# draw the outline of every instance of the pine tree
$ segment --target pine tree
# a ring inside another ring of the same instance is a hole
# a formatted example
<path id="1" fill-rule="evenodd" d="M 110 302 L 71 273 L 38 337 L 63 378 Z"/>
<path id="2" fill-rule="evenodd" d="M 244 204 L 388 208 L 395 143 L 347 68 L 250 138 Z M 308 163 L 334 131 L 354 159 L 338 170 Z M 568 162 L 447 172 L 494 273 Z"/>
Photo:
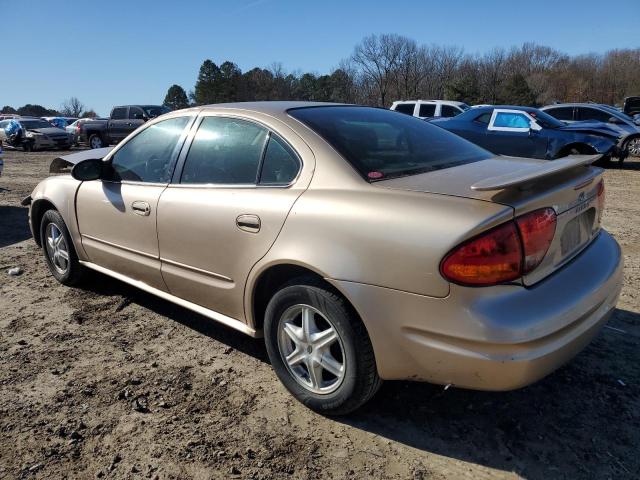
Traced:
<path id="1" fill-rule="evenodd" d="M 173 110 L 177 110 L 189 107 L 189 102 L 185 91 L 180 85 L 174 84 L 169 88 L 164 100 L 163 104 Z"/>

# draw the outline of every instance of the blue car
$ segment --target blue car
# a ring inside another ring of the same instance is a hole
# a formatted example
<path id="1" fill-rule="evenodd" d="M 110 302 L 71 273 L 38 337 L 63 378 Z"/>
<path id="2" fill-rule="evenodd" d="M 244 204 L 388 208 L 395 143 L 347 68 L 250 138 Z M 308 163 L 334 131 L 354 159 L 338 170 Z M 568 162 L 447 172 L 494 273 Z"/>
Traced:
<path id="1" fill-rule="evenodd" d="M 535 108 L 515 106 L 482 106 L 473 108 L 453 118 L 429 120 L 433 124 L 450 131 L 496 154 L 510 156 L 534 158 L 551 160 L 572 154 L 601 154 L 605 162 L 615 156 L 621 163 L 624 159 L 625 151 L 621 146 L 622 136 L 620 132 L 601 122 L 582 122 L 569 125 Z"/>

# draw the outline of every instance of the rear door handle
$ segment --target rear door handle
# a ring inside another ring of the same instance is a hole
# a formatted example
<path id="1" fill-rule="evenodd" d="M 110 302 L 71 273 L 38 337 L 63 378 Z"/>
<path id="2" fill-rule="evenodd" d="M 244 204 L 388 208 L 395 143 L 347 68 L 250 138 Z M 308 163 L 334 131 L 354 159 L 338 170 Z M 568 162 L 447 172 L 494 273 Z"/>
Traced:
<path id="1" fill-rule="evenodd" d="M 139 215 L 144 216 L 148 216 L 150 213 L 150 206 L 147 202 L 141 201 L 134 201 L 131 206 L 133 212 Z"/>
<path id="2" fill-rule="evenodd" d="M 238 228 L 244 231 L 252 233 L 256 233 L 260 231 L 261 225 L 260 219 L 257 215 L 249 214 L 244 214 L 238 216 L 236 220 L 236 224 Z"/>

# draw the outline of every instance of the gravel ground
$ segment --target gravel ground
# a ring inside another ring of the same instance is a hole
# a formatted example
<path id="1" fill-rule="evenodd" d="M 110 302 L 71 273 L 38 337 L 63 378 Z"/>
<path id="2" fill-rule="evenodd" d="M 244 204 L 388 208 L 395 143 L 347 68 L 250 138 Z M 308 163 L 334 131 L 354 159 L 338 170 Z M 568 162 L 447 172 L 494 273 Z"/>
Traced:
<path id="1" fill-rule="evenodd" d="M 198 478 L 312 479 L 321 478 L 434 478 L 527 479 L 640 478 L 640 207 L 640 161 L 626 163 L 623 169 L 612 168 L 606 172 L 607 208 L 603 223 L 622 245 L 625 256 L 625 286 L 615 315 L 599 337 L 568 365 L 533 386 L 510 393 L 486 393 L 405 382 L 387 382 L 372 402 L 355 414 L 339 419 L 325 418 L 302 407 L 281 386 L 270 367 L 263 344 L 188 311 L 97 274 L 82 288 L 66 288 L 55 283 L 29 234 L 26 210 L 18 204 L 47 173 L 54 152 L 5 152 L 5 170 L 0 183 L 0 478 Z M 19 265 L 25 273 L 9 277 L 6 270 Z"/>

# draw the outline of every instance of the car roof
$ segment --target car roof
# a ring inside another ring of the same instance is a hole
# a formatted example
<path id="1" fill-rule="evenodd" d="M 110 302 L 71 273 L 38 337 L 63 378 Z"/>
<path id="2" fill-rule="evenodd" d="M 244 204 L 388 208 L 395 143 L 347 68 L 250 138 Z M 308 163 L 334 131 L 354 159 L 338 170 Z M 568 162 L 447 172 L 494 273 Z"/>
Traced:
<path id="1" fill-rule="evenodd" d="M 263 113 L 268 114 L 285 114 L 289 109 L 310 107 L 333 106 L 344 106 L 349 104 L 326 102 L 298 101 L 259 101 L 255 102 L 243 102 L 225 103 L 205 105 L 200 107 L 196 107 L 187 110 L 207 110 L 230 109 L 243 110 Z M 349 105 L 353 107 L 358 105 Z"/>
<path id="2" fill-rule="evenodd" d="M 448 100 L 421 100 L 418 99 L 414 100 L 402 100 L 393 102 L 393 104 L 415 103 L 428 104 L 440 104 L 456 106 L 464 105 L 464 102 Z"/>

